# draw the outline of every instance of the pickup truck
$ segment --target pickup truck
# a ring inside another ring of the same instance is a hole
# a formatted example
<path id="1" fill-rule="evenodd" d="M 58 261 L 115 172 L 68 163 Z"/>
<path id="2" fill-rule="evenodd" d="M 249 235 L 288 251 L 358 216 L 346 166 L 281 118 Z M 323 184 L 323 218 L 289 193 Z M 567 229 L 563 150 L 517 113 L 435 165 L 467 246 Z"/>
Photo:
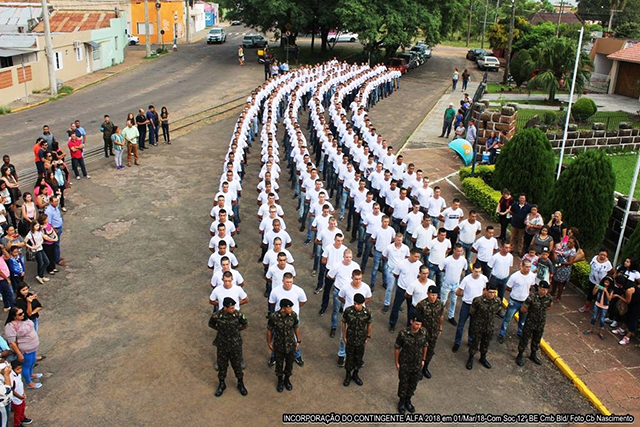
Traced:
<path id="1" fill-rule="evenodd" d="M 492 56 L 482 56 L 477 61 L 477 65 L 480 70 L 488 70 L 499 71 L 500 66 L 500 62 L 496 57 Z"/>

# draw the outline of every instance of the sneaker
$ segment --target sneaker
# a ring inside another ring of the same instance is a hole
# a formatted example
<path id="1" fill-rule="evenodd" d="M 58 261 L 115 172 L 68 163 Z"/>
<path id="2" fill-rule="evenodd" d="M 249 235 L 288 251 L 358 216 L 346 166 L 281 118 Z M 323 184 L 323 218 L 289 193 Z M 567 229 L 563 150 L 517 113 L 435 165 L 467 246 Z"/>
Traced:
<path id="1" fill-rule="evenodd" d="M 448 318 L 448 322 L 454 326 L 457 326 L 458 325 L 457 321 L 453 318 Z"/>
<path id="2" fill-rule="evenodd" d="M 55 268 L 51 271 L 55 273 L 59 272 L 59 270 Z"/>
<path id="3" fill-rule="evenodd" d="M 76 176 L 76 179 L 79 180 L 81 179 L 80 176 Z"/>
<path id="4" fill-rule="evenodd" d="M 25 417 L 24 419 L 23 417 L 22 423 L 23 425 L 27 425 L 32 424 L 33 420 Z"/>
<path id="5" fill-rule="evenodd" d="M 610 324 L 611 328 L 617 328 L 618 324 L 618 322 L 616 321 L 612 321 L 611 326 Z"/>
<path id="6" fill-rule="evenodd" d="M 46 282 L 50 281 L 51 280 L 47 277 L 43 277 L 42 280 Z"/>
<path id="7" fill-rule="evenodd" d="M 315 277 L 317 275 L 317 271 L 316 270 L 312 270 L 311 274 L 309 274 L 313 277 Z"/>
<path id="8" fill-rule="evenodd" d="M 613 320 L 608 318 L 605 318 L 604 322 L 609 324 L 614 322 L 613 321 Z"/>
<path id="9" fill-rule="evenodd" d="M 628 344 L 630 340 L 628 336 L 627 338 L 626 336 L 622 338 L 623 339 L 619 341 L 619 344 L 624 346 Z"/>
<path id="10" fill-rule="evenodd" d="M 61 208 L 62 212 L 67 212 L 67 211 L 66 207 L 62 207 L 64 208 Z"/>
<path id="11" fill-rule="evenodd" d="M 295 358 L 295 362 L 300 366 L 302 367 L 304 365 L 304 361 L 300 355 L 299 357 Z"/>
<path id="12" fill-rule="evenodd" d="M 389 310 L 389 306 L 385 305 L 382 309 L 382 313 L 385 314 L 387 314 Z"/>
<path id="13" fill-rule="evenodd" d="M 89 179 L 91 179 L 91 177 L 92 176 L 88 175 L 84 178 Z"/>
<path id="14" fill-rule="evenodd" d="M 619 335 L 623 335 L 625 331 L 624 330 L 624 329 L 620 327 L 621 328 L 618 328 L 612 331 L 613 334 Z"/>
<path id="15" fill-rule="evenodd" d="M 586 303 L 588 304 L 586 304 L 578 309 L 578 311 L 582 313 L 586 312 L 590 310 L 590 304 Z"/>
<path id="16" fill-rule="evenodd" d="M 345 357 L 341 356 L 339 356 L 338 359 L 338 366 L 340 367 L 344 367 L 345 363 Z"/>
<path id="17" fill-rule="evenodd" d="M 37 276 L 35 278 L 39 283 L 44 284 L 44 280 L 41 277 Z"/>

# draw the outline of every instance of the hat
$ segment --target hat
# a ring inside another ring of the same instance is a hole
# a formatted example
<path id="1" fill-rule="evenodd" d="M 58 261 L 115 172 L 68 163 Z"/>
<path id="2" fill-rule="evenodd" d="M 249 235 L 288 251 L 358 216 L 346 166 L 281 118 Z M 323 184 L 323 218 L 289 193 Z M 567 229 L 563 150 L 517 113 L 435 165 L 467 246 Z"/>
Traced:
<path id="1" fill-rule="evenodd" d="M 432 285 L 428 287 L 428 293 L 433 294 L 438 294 L 438 290 L 437 286 L 433 285 Z"/>
<path id="2" fill-rule="evenodd" d="M 365 296 L 360 293 L 356 293 L 354 297 L 354 303 L 359 304 L 363 304 L 365 301 Z"/>
<path id="3" fill-rule="evenodd" d="M 422 315 L 418 313 L 414 313 L 412 317 L 411 316 L 411 320 L 422 323 L 424 323 L 424 319 Z"/>
<path id="4" fill-rule="evenodd" d="M 544 253 L 549 253 L 550 251 L 551 250 L 547 247 L 543 247 L 541 252 Z"/>
<path id="5" fill-rule="evenodd" d="M 293 302 L 290 300 L 285 298 L 280 301 L 280 306 L 281 308 L 285 308 L 292 307 L 293 306 Z"/>
<path id="6" fill-rule="evenodd" d="M 490 283 L 487 285 L 487 289 L 490 290 L 497 290 L 497 284 L 493 283 Z"/>
<path id="7" fill-rule="evenodd" d="M 544 280 L 539 282 L 539 287 L 545 289 L 550 289 L 550 285 L 546 280 L 545 282 Z"/>
<path id="8" fill-rule="evenodd" d="M 230 297 L 225 297 L 223 301 L 223 306 L 226 307 L 235 306 L 236 303 L 234 299 Z"/>

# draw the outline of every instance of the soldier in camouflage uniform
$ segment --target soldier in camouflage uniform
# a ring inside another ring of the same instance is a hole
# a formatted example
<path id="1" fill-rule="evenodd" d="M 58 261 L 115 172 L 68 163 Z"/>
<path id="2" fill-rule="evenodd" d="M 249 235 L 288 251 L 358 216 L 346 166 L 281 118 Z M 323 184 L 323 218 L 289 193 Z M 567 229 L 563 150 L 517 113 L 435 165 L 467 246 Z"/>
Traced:
<path id="1" fill-rule="evenodd" d="M 411 402 L 411 398 L 415 391 L 418 383 L 422 376 L 421 370 L 424 365 L 427 349 L 427 332 L 422 326 L 424 320 L 419 314 L 415 313 L 411 319 L 409 327 L 400 331 L 395 343 L 395 364 L 399 374 L 399 378 L 398 395 L 399 399 L 398 408 L 399 413 L 404 414 L 406 410 L 414 414 L 415 409 Z"/>
<path id="2" fill-rule="evenodd" d="M 289 391 L 293 389 L 290 379 L 292 372 L 295 352 L 301 343 L 299 329 L 299 322 L 297 314 L 292 310 L 293 302 L 287 298 L 280 300 L 280 310 L 272 314 L 268 321 L 267 338 L 269 349 L 275 353 L 275 371 L 278 378 L 277 391 L 282 392 L 284 387 Z"/>
<path id="3" fill-rule="evenodd" d="M 425 362 L 422 371 L 423 375 L 428 379 L 432 377 L 428 368 L 429 364 L 433 357 L 437 340 L 441 333 L 443 328 L 443 323 L 444 303 L 438 299 L 439 294 L 437 286 L 431 285 L 428 289 L 427 297 L 419 302 L 415 308 L 415 312 L 421 315 L 424 320 L 423 326 L 427 333 L 427 350 Z"/>
<path id="4" fill-rule="evenodd" d="M 346 360 L 345 364 L 346 372 L 346 377 L 343 383 L 345 387 L 349 386 L 351 379 L 358 385 L 362 386 L 363 382 L 359 377 L 358 373 L 361 366 L 366 345 L 371 336 L 372 326 L 372 316 L 370 311 L 364 306 L 365 298 L 363 294 L 358 293 L 354 295 L 354 304 L 346 309 L 343 314 L 342 329 L 342 338 L 346 345 Z"/>
<path id="5" fill-rule="evenodd" d="M 470 371 L 473 367 L 474 354 L 477 352 L 479 346 L 481 351 L 480 363 L 488 369 L 492 368 L 486 357 L 490 342 L 495 332 L 494 319 L 496 315 L 501 309 L 501 302 L 497 295 L 497 285 L 491 282 L 483 291 L 483 295 L 475 298 L 472 303 L 470 311 L 473 328 L 473 340 L 469 349 L 469 357 L 466 366 Z"/>
<path id="6" fill-rule="evenodd" d="M 229 362 L 230 362 L 236 376 L 238 383 L 237 387 L 243 397 L 248 393 L 243 383 L 242 356 L 242 339 L 240 331 L 246 329 L 248 325 L 248 321 L 245 315 L 235 309 L 235 302 L 231 297 L 226 297 L 223 301 L 223 309 L 214 313 L 211 320 L 211 327 L 218 331 L 215 339 L 213 343 L 217 348 L 217 355 L 219 386 L 214 396 L 218 397 L 221 396 L 226 388 L 225 381 Z"/>
<path id="7" fill-rule="evenodd" d="M 550 286 L 547 281 L 541 281 L 538 286 L 538 290 L 531 292 L 529 296 L 525 301 L 521 309 L 522 312 L 528 313 L 518 347 L 518 354 L 516 358 L 516 362 L 518 366 L 524 366 L 523 354 L 527 346 L 531 338 L 531 354 L 529 359 L 540 366 L 543 362 L 537 357 L 537 353 L 541 339 L 543 334 L 546 321 L 546 311 L 550 309 L 553 302 L 552 297 L 548 294 Z"/>

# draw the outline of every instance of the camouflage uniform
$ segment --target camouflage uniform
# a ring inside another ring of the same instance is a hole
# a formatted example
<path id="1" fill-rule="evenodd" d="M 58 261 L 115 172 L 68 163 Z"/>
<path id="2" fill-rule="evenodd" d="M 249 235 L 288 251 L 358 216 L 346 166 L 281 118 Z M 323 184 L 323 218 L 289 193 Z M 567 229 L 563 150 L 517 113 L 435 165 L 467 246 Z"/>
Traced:
<path id="1" fill-rule="evenodd" d="M 286 376 L 291 376 L 292 372 L 294 357 L 296 346 L 295 329 L 299 328 L 299 320 L 297 315 L 294 311 L 289 315 L 283 314 L 280 310 L 271 315 L 268 321 L 268 328 L 273 331 L 273 348 L 275 355 L 275 372 L 277 377 Z"/>
<path id="2" fill-rule="evenodd" d="M 346 334 L 347 338 L 345 367 L 347 371 L 357 370 L 360 369 L 365 349 L 365 343 L 367 336 L 368 325 L 372 322 L 372 316 L 370 311 L 364 306 L 361 311 L 356 310 L 354 306 L 351 306 L 343 312 L 343 320 L 347 326 Z"/>
<path id="3" fill-rule="evenodd" d="M 444 304 L 439 298 L 433 303 L 429 302 L 426 297 L 415 306 L 415 313 L 419 315 L 424 319 L 423 326 L 427 333 L 427 351 L 425 365 L 428 365 L 433 358 L 436 342 L 439 335 L 440 323 L 440 319 L 443 314 Z"/>
<path id="4" fill-rule="evenodd" d="M 399 370 L 399 376 L 398 397 L 402 400 L 409 400 L 413 395 L 419 381 L 422 377 L 422 358 L 424 347 L 426 347 L 428 338 L 426 329 L 422 328 L 415 334 L 411 332 L 411 327 L 400 331 L 396 340 L 395 348 L 400 349 L 399 360 L 400 369 Z"/>
<path id="5" fill-rule="evenodd" d="M 469 349 L 469 355 L 472 356 L 476 353 L 479 347 L 482 355 L 486 354 L 491 340 L 495 332 L 494 319 L 496 315 L 501 309 L 501 303 L 499 297 L 489 298 L 483 295 L 474 299 L 471 306 L 473 331 L 472 336 L 473 340 Z"/>
<path id="6" fill-rule="evenodd" d="M 518 345 L 518 352 L 523 353 L 527 346 L 530 339 L 532 339 L 531 344 L 531 350 L 533 353 L 537 352 L 543 334 L 546 321 L 546 309 L 551 306 L 553 302 L 552 296 L 548 294 L 543 297 L 537 292 L 532 292 L 523 304 L 528 310 L 523 332 Z"/>
<path id="7" fill-rule="evenodd" d="M 220 310 L 213 314 L 213 327 L 218 331 L 215 339 L 212 344 L 217 346 L 218 375 L 219 381 L 224 381 L 226 377 L 229 361 L 235 373 L 236 378 L 241 381 L 243 378 L 243 372 L 241 367 L 242 357 L 242 339 L 240 330 L 248 326 L 248 321 L 245 315 L 238 311 L 236 311 L 231 314 L 225 313 L 224 310 Z"/>

